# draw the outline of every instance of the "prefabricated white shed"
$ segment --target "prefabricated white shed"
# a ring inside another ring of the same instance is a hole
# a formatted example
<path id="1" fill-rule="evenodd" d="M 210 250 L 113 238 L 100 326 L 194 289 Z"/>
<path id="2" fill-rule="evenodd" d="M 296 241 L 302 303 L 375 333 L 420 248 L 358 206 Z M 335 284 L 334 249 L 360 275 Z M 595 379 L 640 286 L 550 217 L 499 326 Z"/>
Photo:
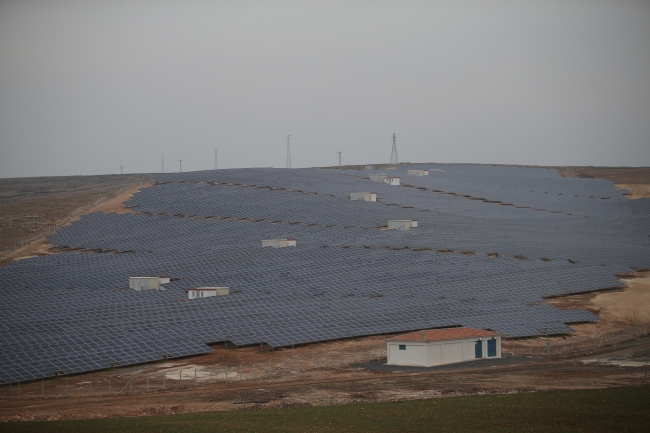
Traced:
<path id="1" fill-rule="evenodd" d="M 187 289 L 188 299 L 193 299 L 209 297 L 216 296 L 229 295 L 229 287 L 203 287 L 201 288 L 191 288 Z"/>
<path id="2" fill-rule="evenodd" d="M 292 238 L 289 238 L 285 239 L 278 239 L 266 240 L 262 240 L 262 247 L 268 247 L 279 248 L 292 246 L 295 247 L 297 243 L 296 239 Z"/>
<path id="3" fill-rule="evenodd" d="M 169 276 L 159 276 L 159 284 L 165 284 L 170 283 L 171 277 Z"/>
<path id="4" fill-rule="evenodd" d="M 413 170 L 407 170 L 407 174 L 409 175 L 422 176 L 427 176 L 429 175 L 429 171 L 427 170 L 422 170 L 417 169 Z"/>
<path id="5" fill-rule="evenodd" d="M 146 290 L 161 290 L 160 283 L 160 277 L 129 277 L 129 287 L 137 291 Z"/>
<path id="6" fill-rule="evenodd" d="M 384 182 L 387 177 L 388 179 L 388 175 L 384 174 L 370 174 L 369 177 L 371 181 L 378 182 Z"/>
<path id="7" fill-rule="evenodd" d="M 400 177 L 386 177 L 383 181 L 383 182 L 388 184 L 391 185 L 399 186 L 400 184 Z"/>
<path id="8" fill-rule="evenodd" d="M 462 327 L 419 331 L 387 339 L 387 347 L 388 365 L 412 366 L 429 367 L 438 365 L 456 363 L 487 358 L 501 358 L 501 336 L 496 332 L 478 329 Z"/>
<path id="9" fill-rule="evenodd" d="M 388 223 L 388 229 L 407 230 L 409 230 L 418 226 L 418 221 L 416 220 L 389 220 Z"/>
<path id="10" fill-rule="evenodd" d="M 353 192 L 351 193 L 350 194 L 350 199 L 353 200 L 358 200 L 374 202 L 376 201 L 376 193 L 372 192 Z"/>

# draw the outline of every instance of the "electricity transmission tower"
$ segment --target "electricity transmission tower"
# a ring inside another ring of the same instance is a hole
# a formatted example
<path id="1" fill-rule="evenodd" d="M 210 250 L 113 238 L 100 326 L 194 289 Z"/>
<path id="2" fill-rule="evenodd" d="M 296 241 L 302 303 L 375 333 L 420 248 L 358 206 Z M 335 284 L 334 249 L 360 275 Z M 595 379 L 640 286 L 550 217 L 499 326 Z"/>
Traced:
<path id="1" fill-rule="evenodd" d="M 290 135 L 287 135 L 287 155 L 286 168 L 292 168 L 291 158 L 290 149 Z"/>
<path id="2" fill-rule="evenodd" d="M 217 150 L 217 149 L 215 146 L 215 154 L 214 169 L 217 170 L 218 168 Z"/>
<path id="3" fill-rule="evenodd" d="M 179 160 L 179 172 L 183 173 L 182 172 L 182 160 Z"/>
<path id="4" fill-rule="evenodd" d="M 341 156 L 342 152 L 340 151 L 336 152 L 339 154 L 339 170 L 342 171 L 341 168 Z"/>
<path id="5" fill-rule="evenodd" d="M 161 157 L 161 173 L 164 173 L 164 154 L 162 154 Z"/>
<path id="6" fill-rule="evenodd" d="M 390 164 L 391 166 L 396 168 L 397 167 L 399 163 L 399 159 L 396 144 L 396 136 L 394 132 L 393 134 L 393 140 L 391 158 Z"/>

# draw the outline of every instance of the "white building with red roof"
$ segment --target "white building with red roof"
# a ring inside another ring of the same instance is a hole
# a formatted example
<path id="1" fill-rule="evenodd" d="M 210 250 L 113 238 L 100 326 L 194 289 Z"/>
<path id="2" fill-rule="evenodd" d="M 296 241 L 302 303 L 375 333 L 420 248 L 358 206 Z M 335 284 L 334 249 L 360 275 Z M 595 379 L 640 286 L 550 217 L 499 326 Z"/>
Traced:
<path id="1" fill-rule="evenodd" d="M 387 347 L 388 365 L 413 366 L 428 367 L 487 358 L 501 358 L 501 336 L 495 332 L 486 330 L 463 327 L 453 328 L 437 329 L 417 331 L 387 339 Z"/>

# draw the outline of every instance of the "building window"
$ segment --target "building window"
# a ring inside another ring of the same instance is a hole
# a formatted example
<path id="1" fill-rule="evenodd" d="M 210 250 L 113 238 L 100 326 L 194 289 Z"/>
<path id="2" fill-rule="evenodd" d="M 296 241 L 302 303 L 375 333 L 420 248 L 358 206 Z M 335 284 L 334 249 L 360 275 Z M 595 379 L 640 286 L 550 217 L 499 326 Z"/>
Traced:
<path id="1" fill-rule="evenodd" d="M 406 350 L 406 345 L 399 345 L 399 350 Z"/>

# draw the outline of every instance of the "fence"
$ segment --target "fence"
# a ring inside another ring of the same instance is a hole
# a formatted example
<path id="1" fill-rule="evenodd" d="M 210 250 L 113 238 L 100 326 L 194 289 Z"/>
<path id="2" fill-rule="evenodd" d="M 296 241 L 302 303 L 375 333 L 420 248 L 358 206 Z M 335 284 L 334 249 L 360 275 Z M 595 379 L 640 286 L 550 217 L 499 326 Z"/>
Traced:
<path id="1" fill-rule="evenodd" d="M 552 357 L 559 358 L 591 353 L 595 352 L 606 347 L 615 345 L 625 341 L 640 337 L 647 336 L 650 332 L 650 324 L 640 324 L 590 336 L 578 337 L 579 336 L 557 337 L 549 337 L 542 335 L 535 339 L 522 340 L 503 338 L 502 343 L 502 356 L 521 356 Z"/>
<path id="2" fill-rule="evenodd" d="M 24 383 L 17 382 L 4 385 L 0 390 L 0 398 L 43 398 L 124 395 L 171 391 L 212 386 L 226 383 L 278 379 L 282 380 L 290 375 L 305 373 L 311 371 L 341 369 L 357 363 L 362 363 L 386 359 L 385 343 L 380 345 L 355 347 L 310 354 L 297 354 L 292 350 L 284 350 L 285 355 L 258 362 L 208 366 L 197 368 L 176 369 L 159 373 L 145 374 L 141 372 L 132 372 L 119 374 L 119 370 L 102 371 L 92 375 L 62 377 Z"/>
<path id="3" fill-rule="evenodd" d="M 152 182 L 154 178 L 145 178 L 139 180 L 133 181 L 123 185 L 115 190 L 102 194 L 70 212 L 62 219 L 55 223 L 39 229 L 23 239 L 15 242 L 8 246 L 0 248 L 0 257 L 8 254 L 25 246 L 42 237 L 55 232 L 65 224 L 88 209 L 97 205 L 120 194 L 124 191 L 138 185 L 146 183 Z"/>

